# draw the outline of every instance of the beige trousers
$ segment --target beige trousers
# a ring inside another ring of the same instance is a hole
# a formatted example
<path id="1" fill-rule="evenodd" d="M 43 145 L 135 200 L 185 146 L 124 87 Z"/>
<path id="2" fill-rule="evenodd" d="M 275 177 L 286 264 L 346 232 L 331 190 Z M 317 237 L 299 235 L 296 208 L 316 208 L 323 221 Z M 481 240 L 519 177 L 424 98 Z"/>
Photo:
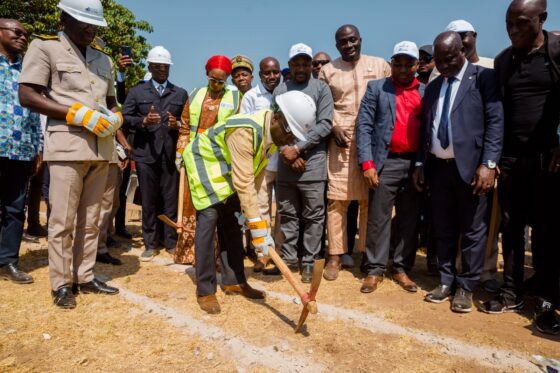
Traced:
<path id="1" fill-rule="evenodd" d="M 118 164 L 110 163 L 109 167 L 106 184 L 101 202 L 99 222 L 99 240 L 97 254 L 104 254 L 109 252 L 106 244 L 107 237 L 114 217 L 119 206 L 119 202 L 118 195 L 121 178 L 121 170 Z"/>
<path id="2" fill-rule="evenodd" d="M 48 241 L 49 273 L 52 289 L 57 290 L 64 286 L 70 286 L 74 283 L 84 283 L 94 280 L 93 268 L 95 263 L 99 234 L 98 225 L 101 201 L 107 180 L 108 162 L 104 161 L 48 161 L 50 176 L 49 201 L 51 211 L 48 227 Z"/>
<path id="3" fill-rule="evenodd" d="M 347 211 L 351 201 L 335 200 L 328 200 L 327 213 L 327 227 L 328 249 L 329 255 L 341 255 L 348 252 L 347 227 Z M 368 208 L 368 200 L 359 201 L 359 216 L 358 220 L 359 230 L 359 237 L 357 243 L 357 250 L 363 253 L 365 248 Z"/>

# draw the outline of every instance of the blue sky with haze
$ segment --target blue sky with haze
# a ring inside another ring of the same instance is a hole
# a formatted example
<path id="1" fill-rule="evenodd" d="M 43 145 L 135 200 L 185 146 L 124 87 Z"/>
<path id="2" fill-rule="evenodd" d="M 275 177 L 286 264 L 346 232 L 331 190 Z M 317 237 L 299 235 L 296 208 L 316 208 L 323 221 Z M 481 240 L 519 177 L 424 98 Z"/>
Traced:
<path id="1" fill-rule="evenodd" d="M 190 91 L 196 87 L 206 84 L 204 68 L 207 59 L 214 54 L 223 54 L 230 57 L 238 53 L 246 55 L 257 65 L 259 60 L 270 55 L 278 58 L 283 67 L 287 66 L 287 57 L 290 46 L 301 41 L 312 47 L 314 53 L 321 50 L 325 51 L 335 58 L 339 56 L 334 44 L 334 33 L 339 26 L 348 23 L 355 24 L 360 30 L 363 39 L 362 53 L 389 58 L 395 43 L 404 40 L 414 41 L 418 46 L 431 43 L 436 35 L 443 30 L 450 21 L 456 19 L 465 19 L 473 24 L 478 33 L 478 51 L 480 56 L 493 57 L 509 44 L 505 26 L 505 13 L 510 0 L 426 0 L 422 1 L 402 0 L 345 0 L 341 1 L 297 0 L 274 1 L 270 0 L 238 0 L 234 1 L 216 0 L 211 1 L 171 0 L 117 0 L 123 5 L 133 11 L 137 18 L 147 20 L 154 28 L 154 33 L 144 35 L 152 46 L 162 45 L 170 50 L 174 63 L 171 70 L 170 80 Z M 549 16 L 544 28 L 550 30 L 560 30 L 560 1 L 548 0 Z M 253 85 L 257 82 L 258 76 L 255 70 Z"/>

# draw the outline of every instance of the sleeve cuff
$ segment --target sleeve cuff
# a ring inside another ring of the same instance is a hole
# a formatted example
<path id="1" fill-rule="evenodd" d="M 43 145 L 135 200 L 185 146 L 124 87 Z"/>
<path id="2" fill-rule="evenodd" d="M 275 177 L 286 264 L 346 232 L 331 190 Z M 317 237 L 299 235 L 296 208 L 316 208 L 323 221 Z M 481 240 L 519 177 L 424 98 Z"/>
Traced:
<path id="1" fill-rule="evenodd" d="M 375 171 L 375 166 L 373 161 L 371 160 L 367 160 L 369 161 L 362 162 L 362 171 L 367 171 L 365 170 L 374 169 Z"/>
<path id="2" fill-rule="evenodd" d="M 307 148 L 308 144 L 308 142 L 304 141 L 299 141 L 295 143 L 295 144 L 299 150 L 300 154 L 304 152 Z"/>

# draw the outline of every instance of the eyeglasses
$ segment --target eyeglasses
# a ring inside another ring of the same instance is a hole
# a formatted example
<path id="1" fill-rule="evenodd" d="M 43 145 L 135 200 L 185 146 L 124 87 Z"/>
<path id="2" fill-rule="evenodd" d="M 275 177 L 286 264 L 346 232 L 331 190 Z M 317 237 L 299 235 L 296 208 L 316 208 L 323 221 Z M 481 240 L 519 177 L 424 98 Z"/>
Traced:
<path id="1" fill-rule="evenodd" d="M 217 84 L 225 84 L 226 82 L 226 80 L 222 80 L 218 79 L 208 76 L 208 80 Z"/>
<path id="2" fill-rule="evenodd" d="M 328 60 L 315 60 L 311 62 L 314 67 L 318 67 L 320 65 L 322 66 L 327 64 L 331 62 Z"/>
<path id="3" fill-rule="evenodd" d="M 425 55 L 421 55 L 419 58 L 420 61 L 429 63 L 430 62 L 432 61 L 433 57 L 432 55 L 426 54 Z"/>
<path id="4" fill-rule="evenodd" d="M 30 35 L 29 33 L 21 29 L 14 27 L 0 27 L 0 29 L 10 30 L 19 38 L 23 36 L 24 37 L 27 39 Z"/>

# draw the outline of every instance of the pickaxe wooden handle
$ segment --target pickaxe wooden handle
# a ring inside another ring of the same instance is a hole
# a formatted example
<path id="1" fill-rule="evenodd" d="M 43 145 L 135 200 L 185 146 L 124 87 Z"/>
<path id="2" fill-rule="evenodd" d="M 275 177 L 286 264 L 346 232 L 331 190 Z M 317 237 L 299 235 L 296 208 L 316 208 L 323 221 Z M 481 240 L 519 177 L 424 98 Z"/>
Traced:
<path id="1" fill-rule="evenodd" d="M 176 230 L 179 235 L 182 231 L 183 204 L 184 199 L 185 177 L 185 171 L 184 167 L 181 167 L 180 173 L 179 188 L 178 203 L 177 218 L 177 222 L 172 221 L 170 218 L 163 214 L 158 215 L 158 218 L 166 224 L 170 226 Z"/>

